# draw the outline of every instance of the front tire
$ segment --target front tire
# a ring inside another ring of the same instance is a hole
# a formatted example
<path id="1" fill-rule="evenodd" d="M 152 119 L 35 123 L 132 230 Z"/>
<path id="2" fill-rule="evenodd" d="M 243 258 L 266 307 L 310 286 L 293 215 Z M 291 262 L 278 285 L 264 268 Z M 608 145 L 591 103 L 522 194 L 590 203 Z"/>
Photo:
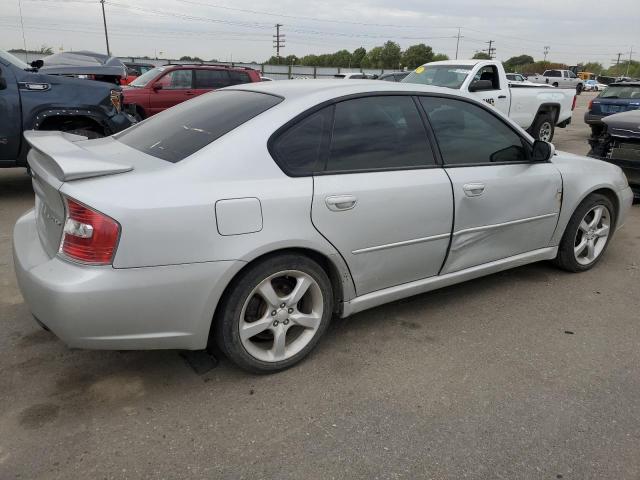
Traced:
<path id="1" fill-rule="evenodd" d="M 555 260 L 556 265 L 565 270 L 572 272 L 580 272 L 588 270 L 595 266 L 602 257 L 610 241 L 616 221 L 616 213 L 613 203 L 606 196 L 599 194 L 591 194 L 580 204 L 569 221 L 560 244 L 558 254 Z"/>
<path id="2" fill-rule="evenodd" d="M 230 286 L 222 302 L 215 320 L 213 332 L 217 345 L 228 358 L 242 369 L 256 373 L 271 373 L 291 367 L 309 354 L 327 329 L 331 319 L 333 308 L 333 292 L 330 280 L 322 267 L 311 259 L 299 255 L 287 254 L 268 258 L 247 268 Z"/>

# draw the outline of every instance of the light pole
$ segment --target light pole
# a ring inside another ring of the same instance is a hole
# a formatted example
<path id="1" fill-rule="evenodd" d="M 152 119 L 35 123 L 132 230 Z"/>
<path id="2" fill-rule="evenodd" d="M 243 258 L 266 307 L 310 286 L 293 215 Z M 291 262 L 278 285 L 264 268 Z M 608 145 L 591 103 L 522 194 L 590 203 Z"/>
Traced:
<path id="1" fill-rule="evenodd" d="M 111 56 L 108 37 L 106 20 L 105 9 L 105 0 L 100 0 L 101 5 L 102 9 L 103 20 L 105 36 L 107 52 L 107 56 Z"/>

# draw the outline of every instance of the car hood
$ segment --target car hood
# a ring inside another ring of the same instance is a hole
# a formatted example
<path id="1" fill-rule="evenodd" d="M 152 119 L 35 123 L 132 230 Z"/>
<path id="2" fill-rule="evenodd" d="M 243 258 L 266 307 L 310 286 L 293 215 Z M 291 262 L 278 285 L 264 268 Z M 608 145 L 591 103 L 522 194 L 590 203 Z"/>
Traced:
<path id="1" fill-rule="evenodd" d="M 124 65 L 118 58 L 92 52 L 82 51 L 80 52 L 66 52 L 55 54 L 43 58 L 44 66 L 39 70 L 43 73 L 62 75 L 97 75 L 126 76 L 126 69 Z"/>
<path id="2" fill-rule="evenodd" d="M 608 133 L 613 136 L 620 136 L 620 137 L 640 139 L 640 110 L 634 110 L 608 116 L 602 120 L 607 126 Z"/>

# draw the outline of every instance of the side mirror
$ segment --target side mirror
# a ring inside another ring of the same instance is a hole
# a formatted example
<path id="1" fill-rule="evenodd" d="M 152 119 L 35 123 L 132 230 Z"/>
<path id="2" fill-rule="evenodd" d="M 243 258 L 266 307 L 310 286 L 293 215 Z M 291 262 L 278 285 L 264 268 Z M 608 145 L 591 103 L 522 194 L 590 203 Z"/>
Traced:
<path id="1" fill-rule="evenodd" d="M 6 79 L 2 76 L 1 77 L 1 72 L 0 75 L 0 90 L 3 90 L 7 88 L 7 83 Z"/>
<path id="2" fill-rule="evenodd" d="M 37 60 L 33 61 L 30 64 L 32 68 L 39 69 L 44 65 L 44 61 L 40 59 Z"/>
<path id="3" fill-rule="evenodd" d="M 473 81 L 469 86 L 468 90 L 471 92 L 481 91 L 488 90 L 493 90 L 493 82 L 489 80 L 476 80 L 478 81 Z"/>
<path id="4" fill-rule="evenodd" d="M 156 83 L 152 86 L 152 89 L 156 92 L 162 89 L 164 87 L 160 84 Z"/>
<path id="5" fill-rule="evenodd" d="M 539 140 L 535 140 L 532 150 L 531 158 L 533 162 L 544 162 L 548 161 L 552 158 L 555 153 L 555 149 L 552 144 L 544 141 Z"/>

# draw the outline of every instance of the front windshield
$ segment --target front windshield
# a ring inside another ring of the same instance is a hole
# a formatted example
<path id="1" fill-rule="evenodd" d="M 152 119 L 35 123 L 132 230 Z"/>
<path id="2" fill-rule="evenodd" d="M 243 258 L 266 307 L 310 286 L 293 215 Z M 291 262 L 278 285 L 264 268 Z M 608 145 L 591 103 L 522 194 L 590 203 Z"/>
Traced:
<path id="1" fill-rule="evenodd" d="M 132 82 L 128 85 L 135 87 L 143 87 L 147 85 L 151 81 L 154 79 L 162 72 L 167 68 L 165 67 L 156 67 L 149 70 L 143 74 L 138 77 Z"/>
<path id="2" fill-rule="evenodd" d="M 31 67 L 24 62 L 15 56 L 3 50 L 0 50 L 0 58 L 8 62 L 21 69 L 28 69 Z"/>
<path id="3" fill-rule="evenodd" d="M 403 83 L 416 83 L 425 85 L 445 87 L 455 89 L 459 89 L 472 69 L 473 65 L 431 65 L 427 64 L 418 68 L 412 72 L 401 81 Z"/>
<path id="4" fill-rule="evenodd" d="M 635 99 L 640 100 L 640 84 L 633 85 L 611 85 L 606 88 L 598 97 L 605 98 L 614 98 Z"/>

